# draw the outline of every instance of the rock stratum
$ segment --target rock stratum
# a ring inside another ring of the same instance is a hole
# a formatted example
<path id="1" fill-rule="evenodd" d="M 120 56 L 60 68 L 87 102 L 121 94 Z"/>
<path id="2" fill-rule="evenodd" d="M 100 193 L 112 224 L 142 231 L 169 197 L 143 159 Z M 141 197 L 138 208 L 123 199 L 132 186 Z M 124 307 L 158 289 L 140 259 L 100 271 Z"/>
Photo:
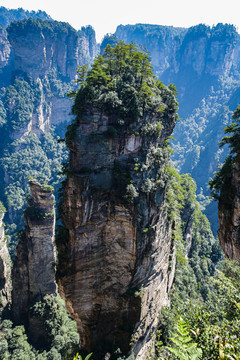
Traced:
<path id="1" fill-rule="evenodd" d="M 41 336 L 43 329 L 34 327 L 36 326 L 30 314 L 30 307 L 38 301 L 42 301 L 45 295 L 57 295 L 57 287 L 55 279 L 56 251 L 54 242 L 55 238 L 55 221 L 54 196 L 51 189 L 47 186 L 42 185 L 36 181 L 29 181 L 31 193 L 31 197 L 28 201 L 28 207 L 25 211 L 25 230 L 21 233 L 16 253 L 16 259 L 14 263 L 12 277 L 13 282 L 12 301 L 12 310 L 14 321 L 19 324 L 24 323 L 28 330 L 30 327 L 31 336 L 36 338 Z"/>
<path id="2" fill-rule="evenodd" d="M 159 82 L 152 99 L 152 110 L 143 110 L 142 115 L 136 118 L 128 113 L 120 118 L 119 108 L 106 110 L 106 104 L 101 107 L 97 99 L 91 103 L 82 99 L 91 87 L 96 61 L 86 83 L 77 94 L 74 105 L 76 118 L 66 137 L 70 152 L 69 176 L 63 188 L 62 203 L 62 220 L 65 227 L 58 240 L 59 268 L 58 281 L 60 294 L 65 298 L 67 309 L 77 322 L 81 345 L 84 350 L 99 353 L 108 352 L 112 353 L 119 348 L 125 354 L 133 351 L 135 358 L 145 358 L 153 346 L 153 335 L 157 326 L 159 309 L 168 303 L 168 292 L 172 284 L 175 265 L 174 222 L 168 215 L 167 200 L 167 171 L 169 153 L 166 141 L 171 134 L 176 122 L 176 101 L 171 90 Z M 118 93 L 116 84 L 116 95 L 124 103 L 123 89 Z M 123 79 L 128 73 L 128 65 L 123 70 Z M 138 76 L 134 72 L 136 89 L 138 88 Z M 117 46 L 124 51 L 126 45 Z M 120 86 L 122 79 L 116 79 Z M 79 113 L 77 109 L 83 100 Z M 143 81 L 152 82 L 143 78 Z M 117 60 L 113 57 L 113 63 Z"/>

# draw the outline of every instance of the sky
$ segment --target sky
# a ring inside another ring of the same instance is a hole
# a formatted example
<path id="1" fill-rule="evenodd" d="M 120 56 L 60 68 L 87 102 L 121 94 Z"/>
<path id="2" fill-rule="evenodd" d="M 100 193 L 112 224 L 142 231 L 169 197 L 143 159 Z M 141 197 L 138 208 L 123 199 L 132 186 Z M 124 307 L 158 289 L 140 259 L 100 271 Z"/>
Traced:
<path id="1" fill-rule="evenodd" d="M 27 10 L 41 10 L 45 11 L 55 20 L 68 22 L 77 30 L 86 25 L 92 25 L 96 32 L 97 40 L 99 43 L 106 33 L 115 33 L 117 25 L 124 24 L 122 25 L 131 24 L 142 23 L 164 25 L 170 25 L 178 27 L 188 27 L 202 23 L 212 26 L 220 22 L 236 25 L 238 32 L 240 27 L 240 20 L 237 0 L 137 0 L 120 0 L 116 1 L 112 0 L 0 0 L 0 5 L 11 9 L 15 9 L 21 7 Z"/>

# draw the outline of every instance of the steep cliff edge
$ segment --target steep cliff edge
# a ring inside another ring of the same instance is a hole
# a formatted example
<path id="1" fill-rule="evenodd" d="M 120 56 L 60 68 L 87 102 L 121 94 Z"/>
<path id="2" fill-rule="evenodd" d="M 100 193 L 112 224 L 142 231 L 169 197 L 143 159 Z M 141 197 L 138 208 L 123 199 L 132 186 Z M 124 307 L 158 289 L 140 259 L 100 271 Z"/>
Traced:
<path id="1" fill-rule="evenodd" d="M 240 262 L 240 202 L 239 191 L 240 169 L 240 150 L 239 146 L 240 142 L 240 104 L 232 115 L 233 122 L 223 130 L 227 134 L 220 143 L 220 147 L 228 143 L 230 150 L 230 154 L 226 159 L 223 165 L 217 173 L 215 173 L 214 179 L 210 181 L 210 187 L 212 191 L 212 195 L 218 200 L 218 211 L 219 225 L 218 234 L 220 243 L 226 257 Z"/>
<path id="2" fill-rule="evenodd" d="M 217 205 L 209 202 L 209 192 L 208 183 L 209 179 L 217 169 L 218 165 L 222 163 L 226 157 L 228 151 L 218 148 L 218 143 L 221 138 L 224 127 L 231 122 L 231 115 L 239 103 L 240 85 L 239 69 L 240 37 L 236 28 L 232 24 L 218 24 L 212 27 L 202 24 L 197 25 L 187 29 L 180 29 L 161 26 L 142 24 L 119 26 L 115 34 L 121 39 L 129 42 L 136 42 L 146 47 L 152 57 L 151 61 L 154 66 L 154 71 L 165 84 L 174 83 L 178 89 L 179 115 L 182 121 L 177 124 L 173 134 L 176 140 L 173 144 L 174 155 L 173 160 L 177 169 L 184 173 L 190 173 L 197 183 L 199 200 L 211 223 L 213 231 L 217 235 Z"/>
<path id="3" fill-rule="evenodd" d="M 96 42 L 94 29 L 90 26 L 84 27 L 78 32 L 66 23 L 54 21 L 37 19 L 26 19 L 13 22 L 6 29 L 0 29 L 0 66 L 2 70 L 0 77 L 1 88 L 0 93 L 0 141 L 2 145 L 0 152 L 0 161 L 2 165 L 0 172 L 0 179 L 3 185 L 0 190 L 0 199 L 6 204 L 7 210 L 5 221 L 8 225 L 8 230 L 11 236 L 24 226 L 22 211 L 28 189 L 26 178 L 30 176 L 43 179 L 53 185 L 56 192 L 61 179 L 59 173 L 61 169 L 61 163 L 67 160 L 68 154 L 64 143 L 57 143 L 57 139 L 65 135 L 65 126 L 73 119 L 70 115 L 72 101 L 65 96 L 76 87 L 75 81 L 77 65 L 90 64 L 98 50 Z M 17 158 L 16 162 L 13 158 Z"/>
<path id="4" fill-rule="evenodd" d="M 1 202 L 0 203 L 0 315 L 1 317 L 1 312 L 5 307 L 5 306 L 10 304 L 11 300 L 11 292 L 12 288 L 11 283 L 11 262 L 7 246 L 7 244 L 5 236 L 4 227 L 2 222 L 4 215 L 5 210 Z"/>
<path id="5" fill-rule="evenodd" d="M 62 218 L 65 228 L 60 229 L 57 240 L 59 257 L 58 278 L 60 292 L 66 301 L 67 309 L 77 321 L 82 349 L 102 354 L 119 349 L 126 355 L 131 349 L 137 358 L 144 358 L 153 345 L 153 335 L 157 325 L 159 309 L 168 302 L 168 294 L 173 278 L 175 263 L 173 235 L 174 223 L 168 215 L 166 188 L 168 175 L 166 169 L 169 159 L 169 152 L 166 140 L 172 133 L 177 118 L 175 112 L 177 105 L 173 92 L 155 79 L 146 56 L 136 51 L 133 45 L 118 44 L 115 48 L 108 47 L 104 55 L 97 58 L 91 70 L 75 96 L 73 112 L 77 117 L 66 133 L 66 140 L 70 149 L 70 167 L 66 170 L 69 175 L 63 189 L 62 204 Z M 85 74 L 80 73 L 79 82 Z"/>
<path id="6" fill-rule="evenodd" d="M 239 192 L 240 170 L 240 155 L 238 155 L 236 163 L 232 167 L 231 171 L 228 175 L 228 189 L 227 194 L 220 196 L 218 206 L 218 214 L 219 224 L 218 235 L 221 246 L 224 252 L 226 257 L 231 259 L 240 261 L 240 199 Z"/>
<path id="7" fill-rule="evenodd" d="M 12 306 L 13 315 L 16 323 L 24 324 L 31 327 L 31 319 L 29 316 L 29 306 L 43 299 L 45 295 L 57 294 L 57 288 L 55 278 L 56 253 L 54 244 L 55 224 L 54 197 L 50 188 L 35 181 L 29 183 L 32 195 L 28 202 L 28 207 L 25 212 L 25 222 L 26 224 L 25 231 L 21 233 L 19 243 L 17 247 L 16 258 L 13 269 L 13 273 L 12 277 L 13 281 Z"/>

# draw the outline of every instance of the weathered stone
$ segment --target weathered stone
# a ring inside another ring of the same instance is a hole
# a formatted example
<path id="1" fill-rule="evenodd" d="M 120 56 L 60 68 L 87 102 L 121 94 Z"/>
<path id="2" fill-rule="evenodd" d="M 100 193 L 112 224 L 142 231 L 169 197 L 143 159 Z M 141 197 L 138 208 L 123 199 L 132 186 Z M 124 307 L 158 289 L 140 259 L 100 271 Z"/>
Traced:
<path id="1" fill-rule="evenodd" d="M 168 292 L 172 284 L 175 265 L 175 249 L 172 237 L 172 223 L 167 217 L 165 188 L 150 193 L 140 192 L 138 202 L 129 203 L 119 192 L 118 185 L 114 185 L 114 181 L 123 176 L 120 169 L 116 170 L 116 162 L 123 166 L 134 161 L 136 156 L 142 157 L 143 151 L 162 143 L 165 138 L 170 135 L 175 124 L 174 118 L 164 121 L 162 133 L 147 145 L 145 138 L 140 135 L 141 122 L 133 126 L 136 135 L 123 134 L 116 137 L 106 136 L 107 132 L 114 119 L 89 106 L 83 114 L 70 148 L 70 168 L 73 173 L 68 178 L 63 195 L 62 218 L 68 234 L 59 244 L 59 276 L 58 280 L 60 293 L 65 299 L 68 311 L 76 320 L 80 337 L 81 347 L 87 351 L 112 352 L 120 347 L 125 355 L 132 350 L 136 358 L 143 359 L 153 346 L 153 336 L 157 326 L 160 308 L 168 303 Z M 147 114 L 142 121 L 155 121 L 154 115 L 150 120 Z M 123 186 L 120 180 L 119 186 Z"/>
<path id="2" fill-rule="evenodd" d="M 231 259 L 240 261 L 240 196 L 239 192 L 240 174 L 240 166 L 239 164 L 240 158 L 239 154 L 233 170 L 231 174 L 229 174 L 230 178 L 230 181 L 227 195 L 223 197 L 220 196 L 218 207 L 218 214 L 219 224 L 218 235 L 220 243 L 226 257 Z"/>
<path id="3" fill-rule="evenodd" d="M 56 254 L 54 242 L 55 226 L 54 196 L 51 189 L 34 181 L 29 182 L 32 196 L 28 203 L 29 206 L 25 212 L 25 219 L 26 227 L 25 231 L 21 234 L 17 248 L 16 259 L 13 270 L 13 296 L 12 308 L 15 321 L 21 323 L 25 318 L 25 324 L 31 326 L 31 318 L 29 318 L 29 306 L 35 302 L 42 300 L 46 294 L 57 294 L 57 288 L 55 280 L 55 272 Z"/>
<path id="4" fill-rule="evenodd" d="M 12 50 L 9 42 L 7 38 L 7 33 L 5 29 L 1 28 L 0 29 L 0 68 L 4 68 L 7 64 L 8 65 L 12 57 Z"/>
<path id="5" fill-rule="evenodd" d="M 6 238 L 5 237 L 4 228 L 2 222 L 4 215 L 3 213 L 0 213 L 0 298 L 1 296 L 0 303 L 0 308 L 3 307 L 0 310 L 4 309 L 7 305 L 11 303 L 11 292 L 12 288 L 11 281 L 11 262 L 7 246 Z"/>

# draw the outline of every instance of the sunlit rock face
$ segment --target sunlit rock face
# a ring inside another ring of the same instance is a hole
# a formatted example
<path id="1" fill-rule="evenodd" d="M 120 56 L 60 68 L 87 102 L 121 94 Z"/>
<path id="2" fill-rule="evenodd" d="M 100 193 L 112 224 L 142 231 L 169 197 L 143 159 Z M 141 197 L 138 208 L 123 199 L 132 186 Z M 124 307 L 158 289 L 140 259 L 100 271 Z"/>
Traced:
<path id="1" fill-rule="evenodd" d="M 29 321 L 29 306 L 34 304 L 34 302 L 42 300 L 45 295 L 58 293 L 55 278 L 56 253 L 54 243 L 55 225 L 54 196 L 51 189 L 35 181 L 30 181 L 30 187 L 32 196 L 28 201 L 28 207 L 25 212 L 25 231 L 21 233 L 18 246 L 17 247 L 16 258 L 13 269 L 13 282 L 12 307 L 14 319 L 18 324 L 24 321 L 27 326 L 31 326 L 31 318 Z"/>
<path id="2" fill-rule="evenodd" d="M 1 298 L 0 305 L 0 311 L 4 309 L 7 305 L 11 303 L 11 292 L 12 288 L 11 283 L 11 262 L 8 249 L 7 246 L 7 242 L 4 229 L 3 222 L 4 213 L 2 212 L 0 207 L 0 294 Z M 1 202 L 0 205 L 1 207 Z"/>
<path id="3" fill-rule="evenodd" d="M 75 131 L 70 147 L 70 174 L 64 186 L 62 201 L 62 219 L 65 227 L 62 238 L 58 239 L 59 269 L 58 279 L 59 291 L 66 301 L 67 309 L 77 322 L 82 349 L 96 353 L 113 352 L 119 348 L 125 354 L 132 351 L 137 358 L 145 358 L 153 346 L 153 335 L 157 325 L 160 308 L 168 303 L 168 292 L 172 284 L 175 266 L 175 250 L 172 231 L 174 227 L 166 212 L 166 183 L 162 182 L 162 187 L 151 192 L 140 191 L 136 201 L 128 201 L 122 192 L 125 177 L 132 176 L 133 183 L 143 184 L 145 180 L 136 167 L 134 171 L 130 169 L 137 162 L 140 169 L 146 159 L 146 153 L 153 151 L 159 145 L 163 145 L 164 139 L 170 135 L 176 122 L 170 117 L 165 120 L 161 134 L 152 138 L 149 143 L 139 130 L 144 122 L 157 120 L 150 114 L 145 114 L 141 122 L 131 125 L 134 133 L 112 136 L 110 131 L 113 121 L 113 117 L 103 113 L 92 106 L 87 106 Z M 168 160 L 162 157 L 163 165 Z"/>

